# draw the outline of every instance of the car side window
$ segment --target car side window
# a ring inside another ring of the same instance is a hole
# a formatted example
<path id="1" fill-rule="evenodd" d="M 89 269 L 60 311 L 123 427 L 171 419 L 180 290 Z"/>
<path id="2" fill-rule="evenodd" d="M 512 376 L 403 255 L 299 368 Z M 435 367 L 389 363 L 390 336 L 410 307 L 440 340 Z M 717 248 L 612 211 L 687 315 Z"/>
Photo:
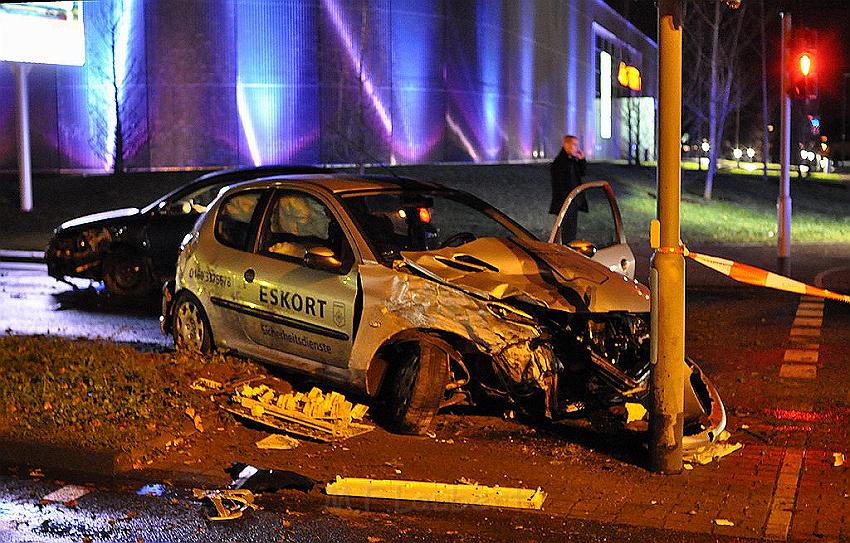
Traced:
<path id="1" fill-rule="evenodd" d="M 262 193 L 261 191 L 251 191 L 238 193 L 227 197 L 218 208 L 215 226 L 215 235 L 217 240 L 224 245 L 241 250 L 250 250 L 249 239 L 252 218 Z"/>
<path id="2" fill-rule="evenodd" d="M 579 197 L 572 202 L 571 209 L 574 214 L 576 223 L 574 240 L 589 241 L 599 249 L 608 247 L 618 243 L 618 238 L 611 205 L 604 189 L 600 187 L 593 187 L 583 191 Z"/>
<path id="3" fill-rule="evenodd" d="M 269 213 L 261 230 L 260 251 L 269 256 L 303 264 L 308 251 L 315 249 L 330 250 L 336 259 L 342 262 L 339 273 L 347 273 L 353 261 L 353 253 L 340 225 L 326 205 L 314 197 L 303 193 L 287 191 L 278 193 L 272 200 Z"/>
<path id="4" fill-rule="evenodd" d="M 196 213 L 203 213 L 225 185 L 222 182 L 211 186 L 203 187 L 181 197 L 173 202 L 169 207 L 169 213 L 173 215 Z"/>

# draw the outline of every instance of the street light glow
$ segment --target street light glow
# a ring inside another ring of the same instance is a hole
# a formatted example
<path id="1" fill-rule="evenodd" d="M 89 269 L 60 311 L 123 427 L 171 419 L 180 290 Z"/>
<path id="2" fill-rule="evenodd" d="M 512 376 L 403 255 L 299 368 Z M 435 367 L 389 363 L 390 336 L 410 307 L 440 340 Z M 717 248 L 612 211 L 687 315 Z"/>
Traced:
<path id="1" fill-rule="evenodd" d="M 755 150 L 752 147 L 748 147 L 746 151 L 747 156 L 752 160 L 755 154 Z"/>
<path id="2" fill-rule="evenodd" d="M 702 151 L 707 153 L 710 149 L 710 145 L 707 141 L 703 141 L 705 142 L 702 142 L 701 147 Z"/>
<path id="3" fill-rule="evenodd" d="M 743 153 L 741 149 L 740 148 L 736 148 L 734 149 L 733 150 L 733 157 L 737 160 L 738 160 L 742 157 Z"/>

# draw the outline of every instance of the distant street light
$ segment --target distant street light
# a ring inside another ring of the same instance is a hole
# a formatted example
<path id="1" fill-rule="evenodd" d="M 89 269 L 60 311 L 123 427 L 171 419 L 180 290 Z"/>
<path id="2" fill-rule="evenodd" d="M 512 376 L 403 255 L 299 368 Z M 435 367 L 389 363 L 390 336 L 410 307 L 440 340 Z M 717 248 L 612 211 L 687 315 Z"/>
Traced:
<path id="1" fill-rule="evenodd" d="M 703 153 L 707 155 L 710 149 L 710 145 L 707 141 L 703 141 L 700 147 Z M 702 170 L 703 160 L 705 157 L 706 168 L 707 170 L 709 161 L 707 156 L 698 158 L 699 164 L 699 169 Z"/>
<path id="2" fill-rule="evenodd" d="M 733 156 L 736 160 L 737 164 L 736 167 L 740 169 L 740 160 L 742 157 L 743 153 L 741 149 L 736 147 L 733 151 Z"/>
<path id="3" fill-rule="evenodd" d="M 750 147 L 748 147 L 746 153 L 747 155 L 751 162 L 755 155 L 755 151 L 754 148 Z"/>

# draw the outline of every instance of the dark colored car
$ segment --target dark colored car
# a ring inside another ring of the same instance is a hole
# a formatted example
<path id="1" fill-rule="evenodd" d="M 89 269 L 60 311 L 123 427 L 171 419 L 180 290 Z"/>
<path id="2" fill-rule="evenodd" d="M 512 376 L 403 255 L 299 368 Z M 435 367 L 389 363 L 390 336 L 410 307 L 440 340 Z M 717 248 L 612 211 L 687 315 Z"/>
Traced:
<path id="1" fill-rule="evenodd" d="M 230 169 L 208 173 L 183 186 L 172 191 L 141 209 L 135 208 L 118 209 L 80 217 L 63 223 L 56 229 L 45 253 L 49 275 L 61 281 L 71 278 L 81 278 L 102 281 L 111 294 L 127 296 L 142 296 L 158 289 L 164 281 L 174 276 L 180 242 L 223 187 L 239 182 L 274 175 L 314 173 L 327 173 L 332 170 L 311 166 L 293 166 L 289 165 Z"/>

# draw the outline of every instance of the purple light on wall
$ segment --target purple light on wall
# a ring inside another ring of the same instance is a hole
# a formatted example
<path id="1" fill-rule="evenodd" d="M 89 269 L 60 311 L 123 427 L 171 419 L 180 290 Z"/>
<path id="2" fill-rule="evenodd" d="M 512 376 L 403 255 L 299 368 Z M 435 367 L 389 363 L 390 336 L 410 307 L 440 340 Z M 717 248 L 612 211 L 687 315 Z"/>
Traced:
<path id="1" fill-rule="evenodd" d="M 501 149 L 501 142 L 499 122 L 501 118 L 500 96 L 501 74 L 501 4 L 490 0 L 479 0 L 477 4 L 477 19 L 476 30 L 478 49 L 478 61 L 481 83 L 481 104 L 483 127 L 483 150 L 486 158 L 491 160 L 497 158 Z"/>
<path id="2" fill-rule="evenodd" d="M 250 161 L 255 165 L 296 161 L 313 161 L 318 153 L 310 148 L 319 136 L 318 101 L 314 90 L 317 79 L 315 63 L 316 24 L 314 8 L 308 4 L 291 2 L 260 3 L 246 2 L 237 4 L 237 36 L 236 47 L 237 67 L 236 94 L 237 110 Z"/>
<path id="3" fill-rule="evenodd" d="M 520 73 L 519 84 L 519 95 L 518 136 L 522 158 L 527 158 L 531 156 L 534 144 L 533 119 L 534 67 L 534 0 L 521 0 L 519 9 L 520 19 L 519 69 Z"/>
<path id="4" fill-rule="evenodd" d="M 370 77 L 367 68 L 362 62 L 357 46 L 342 18 L 342 11 L 339 5 L 333 0 L 323 0 L 322 3 L 329 17 L 337 36 L 343 45 L 348 59 L 355 73 L 360 74 L 360 80 L 365 94 L 369 99 L 372 106 L 379 117 L 381 125 L 388 140 L 392 137 L 393 125 L 390 115 L 378 95 Z"/>

